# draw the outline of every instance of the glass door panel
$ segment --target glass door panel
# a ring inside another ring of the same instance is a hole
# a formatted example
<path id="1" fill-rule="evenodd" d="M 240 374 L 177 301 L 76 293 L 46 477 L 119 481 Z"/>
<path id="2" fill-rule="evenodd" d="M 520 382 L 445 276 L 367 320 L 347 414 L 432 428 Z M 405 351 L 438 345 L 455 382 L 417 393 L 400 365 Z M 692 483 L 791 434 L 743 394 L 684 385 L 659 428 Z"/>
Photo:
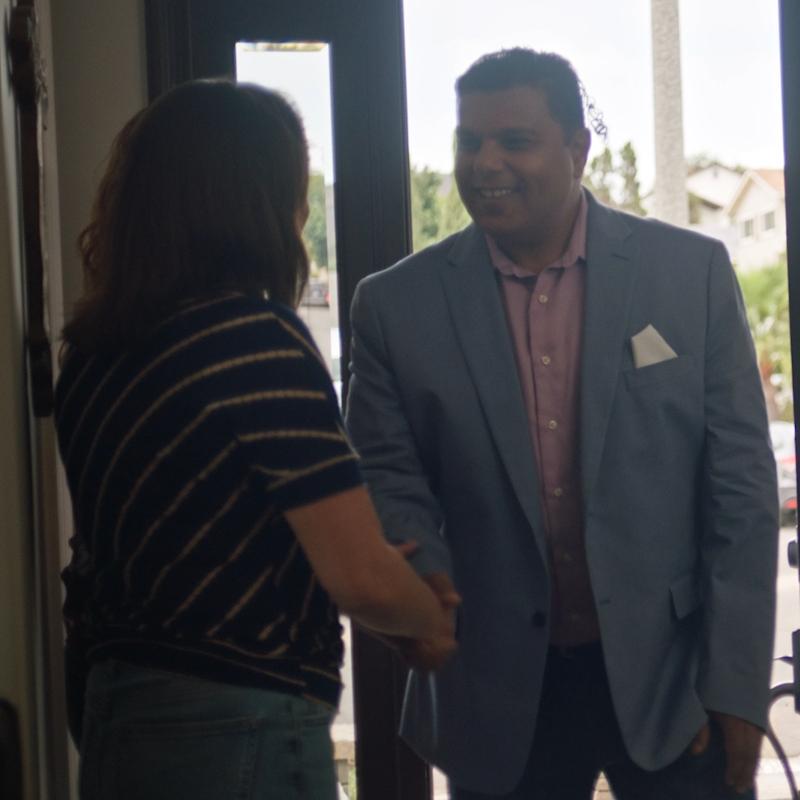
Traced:
<path id="1" fill-rule="evenodd" d="M 585 85 L 588 124 L 597 119 L 584 181 L 600 201 L 632 213 L 663 218 L 657 206 L 660 152 L 679 153 L 677 173 L 685 172 L 683 225 L 722 240 L 731 253 L 744 293 L 760 363 L 781 484 L 781 518 L 775 657 L 791 655 L 791 633 L 800 627 L 797 572 L 788 566 L 785 547 L 795 535 L 797 506 L 787 278 L 778 4 L 752 0 L 708 0 L 704 3 L 622 0 L 613 7 L 587 0 L 559 4 L 540 0 L 495 0 L 490 11 L 478 0 L 404 0 L 405 55 L 413 243 L 416 251 L 460 229 L 468 221 L 453 180 L 453 138 L 456 122 L 455 81 L 480 55 L 516 45 L 560 53 L 570 60 Z M 771 717 L 800 784 L 800 721 L 789 698 L 776 704 Z M 788 797 L 787 784 L 774 751 L 766 744 L 758 777 L 759 797 Z M 791 665 L 776 660 L 772 685 L 792 680 Z M 435 772 L 433 794 L 436 800 L 448 798 L 446 780 Z M 661 62 L 673 50 L 682 69 Z M 596 797 L 609 797 L 608 788 L 601 779 Z M 675 10 L 675 25 L 663 14 Z"/>
<path id="2" fill-rule="evenodd" d="M 402 0 L 337 0 L 294 0 L 290 3 L 254 3 L 249 0 L 144 0 L 148 47 L 148 91 L 151 98 L 187 79 L 237 74 L 240 80 L 261 80 L 292 95 L 304 116 L 312 144 L 312 168 L 320 174 L 312 188 L 312 207 L 326 205 L 323 245 L 319 225 L 306 233 L 316 266 L 313 284 L 300 311 L 309 323 L 336 379 L 338 357 L 346 394 L 349 323 L 347 313 L 356 284 L 363 277 L 406 256 L 410 243 L 402 26 Z M 429 795 L 427 767 L 397 736 L 404 668 L 385 646 L 358 629 L 352 631 L 354 681 L 347 669 L 345 698 L 337 725 L 350 726 L 355 716 L 358 790 L 359 800 L 422 800 Z M 335 188 L 333 193 L 333 160 L 324 155 L 318 161 L 315 152 L 323 138 L 317 136 L 310 122 L 319 111 L 320 98 L 329 107 L 331 92 L 336 162 Z M 293 75 L 316 56 L 330 63 L 330 81 L 317 72 L 310 82 L 317 92 L 307 102 L 301 98 L 303 81 Z M 272 62 L 265 78 L 253 74 L 247 61 L 264 59 Z M 350 713 L 349 687 L 356 682 L 355 713 Z M 338 325 L 342 338 L 328 339 Z M 332 210 L 331 193 L 336 195 L 336 215 Z M 340 741 L 353 740 L 347 729 Z M 353 781 L 343 781 L 351 795 Z M 311 209 L 317 221 L 324 215 Z M 324 300 L 327 270 L 327 310 Z"/>
<path id="3" fill-rule="evenodd" d="M 341 399 L 341 377 L 336 260 L 334 192 L 334 164 L 332 136 L 330 74 L 330 48 L 326 43 L 310 42 L 287 43 L 241 42 L 236 44 L 236 75 L 238 81 L 258 84 L 279 90 L 291 100 L 302 116 L 309 145 L 310 165 L 309 204 L 310 215 L 304 230 L 304 237 L 311 264 L 310 279 L 297 312 L 308 326 L 329 367 Z"/>
<path id="4" fill-rule="evenodd" d="M 288 97 L 303 118 L 310 154 L 309 217 L 304 230 L 304 238 L 311 265 L 309 282 L 297 312 L 310 330 L 328 366 L 341 404 L 341 352 L 339 331 L 335 233 L 334 172 L 331 114 L 330 49 L 328 44 L 317 42 L 239 42 L 236 46 L 236 81 L 257 84 L 279 91 Z M 349 620 L 343 618 L 346 656 L 343 671 L 344 691 L 332 731 L 338 779 L 344 798 L 355 798 L 355 730 L 354 726 L 351 634 Z"/>

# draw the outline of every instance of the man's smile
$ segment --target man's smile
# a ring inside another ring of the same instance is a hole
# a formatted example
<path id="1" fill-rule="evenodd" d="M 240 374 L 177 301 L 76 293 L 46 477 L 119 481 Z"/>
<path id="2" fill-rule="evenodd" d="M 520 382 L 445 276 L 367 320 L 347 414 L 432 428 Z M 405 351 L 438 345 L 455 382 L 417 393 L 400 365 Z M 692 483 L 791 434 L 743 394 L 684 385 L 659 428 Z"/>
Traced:
<path id="1" fill-rule="evenodd" d="M 505 197 L 515 192 L 517 190 L 513 188 L 494 188 L 474 187 L 473 191 L 479 196 L 486 199 L 495 199 Z"/>

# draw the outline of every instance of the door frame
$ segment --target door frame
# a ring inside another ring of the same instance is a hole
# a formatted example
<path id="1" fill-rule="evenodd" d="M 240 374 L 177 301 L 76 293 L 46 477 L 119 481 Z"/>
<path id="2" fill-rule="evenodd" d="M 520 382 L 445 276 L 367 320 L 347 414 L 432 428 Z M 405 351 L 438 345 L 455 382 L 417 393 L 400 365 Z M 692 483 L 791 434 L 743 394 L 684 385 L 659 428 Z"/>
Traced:
<path id="1" fill-rule="evenodd" d="M 235 44 L 239 41 L 321 41 L 330 44 L 335 173 L 334 192 L 338 291 L 344 397 L 347 389 L 350 342 L 349 309 L 355 287 L 363 277 L 402 258 L 411 251 L 410 188 L 407 133 L 402 0 L 295 0 L 291 3 L 254 3 L 249 0 L 145 0 L 148 93 L 151 100 L 172 86 L 193 78 L 235 76 Z M 430 769 L 397 736 L 406 670 L 389 649 L 353 626 L 353 658 L 358 800 L 428 800 L 431 795 Z"/>
<path id="2" fill-rule="evenodd" d="M 779 9 L 783 111 L 786 228 L 787 232 L 787 259 L 790 319 L 790 340 L 792 364 L 796 453 L 798 449 L 798 433 L 800 429 L 800 4 L 794 0 L 781 0 Z M 795 653 L 795 662 L 800 658 L 800 653 Z"/>
<path id="3" fill-rule="evenodd" d="M 149 98 L 191 78 L 234 74 L 234 45 L 236 41 L 324 41 L 331 44 L 334 141 L 336 167 L 335 208 L 343 382 L 347 386 L 350 339 L 349 307 L 356 284 L 363 277 L 402 258 L 411 251 L 411 233 L 402 0 L 295 0 L 291 3 L 256 4 L 248 0 L 145 0 Z M 431 797 L 430 770 L 396 736 L 406 669 L 382 644 L 354 630 L 354 686 L 358 788 L 360 800 L 423 800 Z M 794 0 L 779 0 L 785 158 L 788 277 L 796 436 L 800 433 L 800 43 L 800 4 Z"/>

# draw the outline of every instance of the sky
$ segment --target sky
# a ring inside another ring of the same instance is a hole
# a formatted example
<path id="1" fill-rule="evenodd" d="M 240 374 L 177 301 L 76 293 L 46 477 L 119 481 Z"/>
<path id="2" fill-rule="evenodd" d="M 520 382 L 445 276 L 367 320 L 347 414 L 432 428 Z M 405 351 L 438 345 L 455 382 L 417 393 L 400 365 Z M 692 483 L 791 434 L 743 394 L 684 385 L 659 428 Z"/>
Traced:
<path id="1" fill-rule="evenodd" d="M 309 143 L 309 154 L 312 171 L 325 173 L 326 183 L 331 184 L 334 178 L 330 86 L 330 48 L 326 43 L 302 52 L 273 51 L 260 49 L 259 45 L 238 44 L 236 50 L 237 81 L 259 83 L 279 89 L 289 95 L 301 113 Z"/>
<path id="2" fill-rule="evenodd" d="M 452 165 L 452 134 L 456 121 L 453 87 L 456 78 L 481 54 L 519 45 L 557 52 L 570 60 L 608 125 L 607 145 L 616 151 L 629 139 L 638 153 L 640 179 L 645 190 L 652 184 L 654 169 L 654 142 L 650 18 L 650 0 L 491 0 L 404 0 L 410 156 L 414 165 L 449 171 Z M 751 167 L 781 167 L 783 160 L 778 14 L 778 0 L 681 0 L 679 6 L 685 155 L 706 153 L 723 162 Z M 605 143 L 595 137 L 591 155 L 596 155 Z"/>
<path id="3" fill-rule="evenodd" d="M 522 46 L 558 52 L 572 62 L 609 129 L 606 142 L 595 137 L 590 158 L 607 145 L 615 152 L 630 139 L 639 159 L 639 174 L 643 192 L 651 188 L 654 170 L 654 144 L 649 0 L 491 0 L 404 0 L 410 163 L 448 173 L 452 168 L 452 135 L 457 121 L 453 88 L 456 78 L 480 55 L 505 47 Z M 751 167 L 782 167 L 783 156 L 778 19 L 778 0 L 680 0 L 684 146 L 687 157 L 703 153 L 727 164 Z M 247 52 L 241 47 L 237 59 L 238 78 L 280 87 L 294 98 L 304 117 L 311 146 L 312 168 L 325 172 L 328 183 L 333 180 L 329 91 L 319 88 L 329 86 L 328 49 L 300 53 Z"/>

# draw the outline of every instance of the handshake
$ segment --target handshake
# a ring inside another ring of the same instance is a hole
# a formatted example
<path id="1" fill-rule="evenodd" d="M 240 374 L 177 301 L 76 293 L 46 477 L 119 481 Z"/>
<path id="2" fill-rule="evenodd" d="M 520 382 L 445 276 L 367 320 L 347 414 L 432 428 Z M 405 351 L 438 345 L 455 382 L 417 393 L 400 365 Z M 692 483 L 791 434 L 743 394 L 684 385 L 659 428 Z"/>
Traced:
<path id="1" fill-rule="evenodd" d="M 461 603 L 461 598 L 448 575 L 444 572 L 435 572 L 422 577 L 438 602 L 438 608 L 435 619 L 431 619 L 433 634 L 420 638 L 412 638 L 394 635 L 378 634 L 378 638 L 398 653 L 410 667 L 425 671 L 434 671 L 440 669 L 454 653 L 458 646 L 455 635 L 456 623 L 456 610 Z M 396 550 L 406 558 L 418 549 L 418 544 L 412 540 L 395 546 Z"/>
<path id="2" fill-rule="evenodd" d="M 389 643 L 410 667 L 426 671 L 434 671 L 440 669 L 454 653 L 458 646 L 455 634 L 456 609 L 461 604 L 461 599 L 447 574 L 443 572 L 428 574 L 423 578 L 439 600 L 442 612 L 439 631 L 433 637 L 420 639 L 411 639 L 403 637 L 389 637 Z"/>

